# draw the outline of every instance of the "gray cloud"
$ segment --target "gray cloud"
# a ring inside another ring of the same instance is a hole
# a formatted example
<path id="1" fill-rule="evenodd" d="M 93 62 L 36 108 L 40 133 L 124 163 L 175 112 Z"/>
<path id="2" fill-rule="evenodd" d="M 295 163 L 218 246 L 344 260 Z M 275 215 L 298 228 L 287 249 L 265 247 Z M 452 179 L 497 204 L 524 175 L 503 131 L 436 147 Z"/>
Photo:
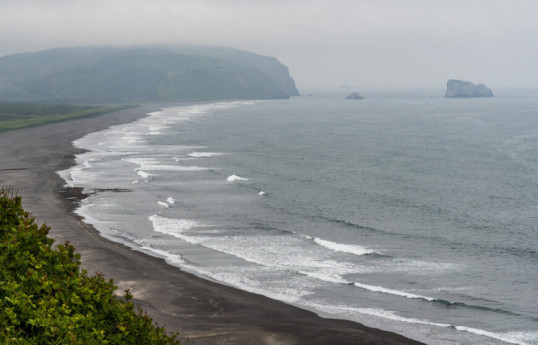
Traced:
<path id="1" fill-rule="evenodd" d="M 538 10 L 538 2 L 531 0 L 498 1 L 492 0 L 441 1 L 419 0 L 400 1 L 380 0 L 373 1 L 341 0 L 330 1 L 312 0 L 265 1 L 229 0 L 225 1 L 209 0 L 189 1 L 167 0 L 75 0 L 0 0 L 0 55 L 39 50 L 57 46 L 117 44 L 125 45 L 155 43 L 226 45 L 277 57 L 288 66 L 300 89 L 335 86 L 349 84 L 361 89 L 384 87 L 405 88 L 410 87 L 443 88 L 447 78 L 459 78 L 486 83 L 492 87 L 534 87 L 538 76 L 534 66 L 538 58 L 538 47 L 535 43 L 538 32 L 538 22 L 534 19 Z"/>

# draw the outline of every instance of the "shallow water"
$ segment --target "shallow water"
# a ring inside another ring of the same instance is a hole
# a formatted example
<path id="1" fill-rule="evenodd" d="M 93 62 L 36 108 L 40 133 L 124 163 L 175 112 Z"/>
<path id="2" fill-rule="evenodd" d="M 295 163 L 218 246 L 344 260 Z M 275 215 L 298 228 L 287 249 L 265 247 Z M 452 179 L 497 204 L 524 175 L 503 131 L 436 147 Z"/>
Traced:
<path id="1" fill-rule="evenodd" d="M 96 227 L 105 237 L 120 241 L 201 276 L 307 308 L 322 315 L 354 320 L 371 326 L 391 330 L 431 344 L 538 344 L 538 128 L 538 98 L 513 96 L 488 99 L 454 99 L 411 97 L 382 97 L 357 101 L 318 97 L 300 97 L 289 100 L 249 102 L 231 102 L 167 108 L 141 120 L 87 135 L 74 144 L 90 151 L 77 157 L 77 166 L 59 173 L 70 185 L 84 187 L 86 192 L 97 192 L 84 200 L 77 212 Z"/>

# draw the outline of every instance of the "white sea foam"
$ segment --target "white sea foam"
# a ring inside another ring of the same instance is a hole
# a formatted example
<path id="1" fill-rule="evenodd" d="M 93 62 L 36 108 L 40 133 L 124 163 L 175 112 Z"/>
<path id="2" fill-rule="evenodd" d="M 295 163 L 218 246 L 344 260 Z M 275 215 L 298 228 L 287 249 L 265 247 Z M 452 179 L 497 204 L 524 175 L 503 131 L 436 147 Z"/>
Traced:
<path id="1" fill-rule="evenodd" d="M 356 255 L 360 256 L 373 253 L 376 251 L 358 245 L 354 245 L 338 243 L 325 240 L 315 237 L 317 238 L 311 238 L 314 242 L 321 246 L 332 250 Z"/>
<path id="2" fill-rule="evenodd" d="M 122 158 L 122 160 L 127 162 L 135 164 L 140 166 L 145 165 L 157 164 L 158 162 L 158 160 L 154 157 L 124 157 L 126 158 Z"/>
<path id="3" fill-rule="evenodd" d="M 428 320 L 424 320 L 413 318 L 404 317 L 399 315 L 395 312 L 379 308 L 370 308 L 352 307 L 344 305 L 338 305 L 321 303 L 311 302 L 304 302 L 305 305 L 317 310 L 322 311 L 329 314 L 336 315 L 336 314 L 340 315 L 344 314 L 350 316 L 355 319 L 361 314 L 394 321 L 422 325 L 446 328 L 451 328 L 455 326 L 449 324 L 432 322 Z"/>
<path id="4" fill-rule="evenodd" d="M 286 235 L 274 236 L 243 236 L 239 235 L 227 236 L 211 236 L 206 232 L 194 232 L 188 230 L 201 226 L 199 222 L 183 219 L 174 219 L 163 217 L 159 215 L 148 217 L 153 224 L 154 231 L 166 234 L 190 243 L 200 245 L 209 249 L 235 257 L 249 263 L 259 265 L 268 269 L 286 272 L 295 272 L 299 275 L 320 281 L 339 284 L 350 283 L 342 277 L 347 274 L 360 272 L 360 267 L 354 264 L 319 258 L 311 253 L 311 249 L 304 245 L 304 240 L 298 237 Z M 202 233 L 206 235 L 201 237 Z"/>
<path id="5" fill-rule="evenodd" d="M 149 252 L 149 254 L 152 254 L 162 258 L 168 263 L 172 265 L 180 266 L 184 264 L 185 262 L 181 256 L 176 254 L 171 253 L 165 250 L 156 249 L 156 248 L 149 246 L 141 245 L 141 250 L 144 251 Z"/>
<path id="6" fill-rule="evenodd" d="M 509 342 L 513 342 L 514 344 L 527 345 L 534 345 L 538 344 L 538 331 L 531 330 L 527 331 L 515 331 L 498 334 L 505 339 L 510 339 L 503 341 Z"/>
<path id="7" fill-rule="evenodd" d="M 194 171 L 207 170 L 207 168 L 191 166 L 182 166 L 161 164 L 161 160 L 154 156 L 155 157 L 128 157 L 122 158 L 122 160 L 131 163 L 138 165 L 138 168 L 135 170 L 152 171 Z"/>
<path id="8" fill-rule="evenodd" d="M 82 164 L 84 168 L 90 168 L 93 166 L 89 163 L 95 160 L 93 159 L 87 159 L 85 160 L 84 160 L 83 164 Z"/>
<path id="9" fill-rule="evenodd" d="M 534 331 L 498 333 L 476 328 L 429 321 L 421 319 L 405 317 L 399 315 L 395 312 L 386 310 L 379 308 L 358 308 L 339 305 L 328 305 L 316 303 L 307 303 L 307 305 L 331 314 L 340 314 L 343 312 L 350 314 L 358 313 L 395 321 L 413 324 L 453 329 L 466 332 L 485 337 L 502 341 L 507 343 L 521 345 L 535 345 L 538 338 L 538 332 Z"/>
<path id="10" fill-rule="evenodd" d="M 238 176 L 234 174 L 235 175 L 230 175 L 232 176 L 227 177 L 227 181 L 229 182 L 238 181 L 245 181 L 249 179 Z"/>
<path id="11" fill-rule="evenodd" d="M 296 303 L 304 296 L 309 294 L 308 289 L 296 288 L 299 286 L 304 286 L 305 282 L 303 281 L 295 279 L 291 287 L 289 286 L 290 278 L 287 276 L 281 276 L 276 272 L 277 276 L 271 280 L 271 284 L 265 284 L 254 277 L 261 276 L 274 275 L 275 273 L 272 269 L 258 266 L 251 267 L 243 265 L 239 267 L 233 266 L 228 269 L 222 270 L 222 266 L 217 272 L 209 267 L 203 267 L 196 265 L 184 260 L 182 263 L 178 264 L 182 269 L 193 272 L 198 275 L 205 276 L 213 280 L 233 286 L 242 290 L 262 295 L 288 303 Z"/>
<path id="12" fill-rule="evenodd" d="M 94 217 L 90 211 L 90 209 L 94 205 L 87 200 L 89 199 L 86 199 L 82 200 L 81 204 L 75 211 L 75 213 L 82 217 L 82 218 L 86 223 L 96 225 L 97 223 L 101 223 L 101 221 L 95 217 Z"/>
<path id="13" fill-rule="evenodd" d="M 175 166 L 171 165 L 151 164 L 142 164 L 139 169 L 147 171 L 175 171 L 180 172 L 197 171 L 201 171 L 208 170 L 208 168 L 195 166 Z"/>
<path id="14" fill-rule="evenodd" d="M 222 155 L 222 153 L 216 152 L 193 152 L 188 154 L 189 157 L 197 158 L 201 158 L 217 156 Z"/>
<path id="15" fill-rule="evenodd" d="M 167 203 L 171 205 L 174 204 L 175 204 L 176 200 L 172 197 L 171 196 L 167 198 L 166 201 Z"/>
<path id="16" fill-rule="evenodd" d="M 197 244 L 201 242 L 201 238 L 189 236 L 182 233 L 193 228 L 201 225 L 200 223 L 192 220 L 182 219 L 176 219 L 166 218 L 155 214 L 148 218 L 152 223 L 154 231 L 172 236 L 176 238 L 181 239 L 189 243 Z"/>
<path id="17" fill-rule="evenodd" d="M 92 168 L 92 163 L 100 160 L 99 155 L 96 155 L 91 152 L 86 152 L 86 153 L 78 155 L 75 158 L 77 165 L 65 170 L 61 171 L 57 171 L 57 173 L 60 177 L 66 181 L 66 186 L 72 187 L 79 186 L 83 186 L 91 180 L 89 175 L 88 170 Z"/>
<path id="18" fill-rule="evenodd" d="M 66 186 L 71 187 L 83 187 L 85 191 L 94 189 L 101 188 L 102 181 L 110 181 L 109 177 L 106 172 L 100 171 L 89 171 L 85 169 L 80 166 L 76 166 L 76 167 L 62 171 L 59 171 L 56 173 L 66 181 Z"/>
<path id="19" fill-rule="evenodd" d="M 375 316 L 391 320 L 408 323 L 418 324 L 432 326 L 447 328 L 454 327 L 454 326 L 449 324 L 443 323 L 432 322 L 428 320 L 423 320 L 421 319 L 404 317 L 399 315 L 395 312 L 386 310 L 379 308 L 351 308 L 362 314 L 366 314 L 368 315 Z"/>
<path id="20" fill-rule="evenodd" d="M 470 327 L 462 326 L 454 326 L 455 330 L 463 331 L 499 340 L 512 344 L 523 345 L 530 345 L 535 344 L 538 339 L 538 332 L 528 331 L 530 332 L 517 332 L 497 333 L 480 329 Z"/>
<path id="21" fill-rule="evenodd" d="M 159 206 L 160 206 L 164 208 L 169 208 L 169 204 L 165 202 L 161 201 L 158 201 Z"/>
<path id="22" fill-rule="evenodd" d="M 144 171 L 140 170 L 136 170 L 138 175 L 145 180 L 147 180 L 153 175 L 151 174 L 150 174 Z"/>
<path id="23" fill-rule="evenodd" d="M 125 135 L 121 137 L 121 139 L 129 144 L 140 143 L 144 143 L 144 140 L 141 139 L 141 133 L 126 133 Z"/>
<path id="24" fill-rule="evenodd" d="M 350 282 L 346 280 L 341 276 L 341 275 L 323 270 L 316 269 L 316 270 L 309 271 L 299 270 L 299 273 L 301 273 L 309 277 L 317 279 L 326 282 L 340 284 L 346 284 Z"/>
<path id="25" fill-rule="evenodd" d="M 225 273 L 220 272 L 218 273 L 208 273 L 205 274 L 221 282 L 224 282 L 242 290 L 262 295 L 288 303 L 296 303 L 304 296 L 309 294 L 308 290 L 298 289 L 288 285 L 289 280 L 281 281 L 274 280 L 271 282 L 272 288 L 268 288 L 266 284 L 262 284 L 258 281 L 253 279 L 249 279 L 247 275 L 253 275 L 249 271 L 238 275 L 237 272 Z M 259 267 L 254 269 L 259 272 Z M 278 288 L 274 287 L 278 284 Z"/>
<path id="26" fill-rule="evenodd" d="M 198 243 L 208 248 L 233 256 L 250 263 L 256 264 L 273 269 L 289 272 L 295 272 L 301 275 L 320 281 L 339 284 L 344 283 L 351 283 L 343 278 L 343 275 L 360 272 L 360 267 L 354 264 L 332 260 L 328 258 L 322 259 L 311 252 L 312 248 L 308 248 L 300 238 L 287 235 L 273 236 L 243 236 L 233 235 L 235 236 L 209 237 L 204 238 L 202 237 L 191 238 L 191 241 Z"/>
<path id="27" fill-rule="evenodd" d="M 151 124 L 149 127 L 149 135 L 157 135 L 162 134 L 162 131 L 168 127 L 165 123 L 161 123 L 159 124 Z"/>
<path id="28" fill-rule="evenodd" d="M 428 301 L 433 301 L 438 300 L 435 298 L 414 294 L 403 291 L 390 289 L 379 286 L 369 285 L 356 282 L 352 283 L 357 287 L 368 290 L 374 292 L 379 292 L 393 295 L 405 297 L 411 299 L 422 299 Z"/>
<path id="29" fill-rule="evenodd" d="M 405 272 L 406 274 L 421 275 L 458 270 L 462 268 L 462 265 L 453 263 L 433 262 L 393 258 L 389 260 L 384 260 L 374 264 L 374 263 L 365 267 L 363 273 L 375 273 L 382 272 L 386 274 L 394 272 Z"/>
<path id="30" fill-rule="evenodd" d="M 72 175 L 72 170 L 74 168 L 68 169 L 55 172 L 67 183 L 63 186 L 70 187 L 75 187 L 74 181 Z"/>
<path id="31" fill-rule="evenodd" d="M 250 102 L 222 102 L 222 103 L 164 108 L 159 111 L 150 113 L 146 117 L 131 123 L 113 126 L 103 131 L 90 133 L 72 142 L 75 147 L 89 151 L 76 156 L 77 165 L 70 169 L 57 173 L 66 181 L 67 186 L 73 187 L 78 186 L 93 188 L 101 188 L 93 185 L 100 180 L 107 180 L 87 173 L 93 168 L 93 160 L 100 160 L 106 156 L 120 156 L 126 161 L 139 165 L 137 172 L 142 179 L 131 181 L 137 183 L 143 180 L 148 181 L 151 175 L 147 171 L 193 171 L 206 170 L 207 168 L 190 166 L 182 167 L 163 165 L 155 158 L 147 157 L 135 157 L 140 154 L 158 152 L 176 154 L 180 151 L 191 152 L 193 156 L 208 156 L 221 154 L 217 152 L 193 151 L 203 148 L 195 146 L 158 145 L 146 145 L 145 138 L 149 135 L 158 135 L 175 123 L 179 123 L 193 117 L 203 115 L 213 110 L 233 107 L 240 104 L 254 104 Z M 85 186 L 90 182 L 93 186 Z"/>

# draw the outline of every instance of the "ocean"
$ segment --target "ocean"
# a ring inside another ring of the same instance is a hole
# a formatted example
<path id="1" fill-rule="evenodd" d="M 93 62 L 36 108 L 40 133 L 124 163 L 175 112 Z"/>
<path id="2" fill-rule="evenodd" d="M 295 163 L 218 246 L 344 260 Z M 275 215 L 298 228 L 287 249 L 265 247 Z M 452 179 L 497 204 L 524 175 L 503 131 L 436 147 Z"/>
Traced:
<path id="1" fill-rule="evenodd" d="M 538 344 L 538 97 L 513 94 L 494 98 L 452 99 L 419 96 L 379 96 L 359 101 L 329 96 L 296 97 L 289 100 L 259 101 L 239 101 L 165 107 L 137 121 L 90 134 L 73 143 L 87 152 L 77 155 L 75 166 L 59 173 L 70 187 L 82 187 L 88 195 L 76 212 L 108 239 L 121 242 L 137 250 L 166 259 L 169 264 L 211 280 L 287 302 L 328 317 L 353 320 L 372 327 L 393 331 L 428 344 Z"/>

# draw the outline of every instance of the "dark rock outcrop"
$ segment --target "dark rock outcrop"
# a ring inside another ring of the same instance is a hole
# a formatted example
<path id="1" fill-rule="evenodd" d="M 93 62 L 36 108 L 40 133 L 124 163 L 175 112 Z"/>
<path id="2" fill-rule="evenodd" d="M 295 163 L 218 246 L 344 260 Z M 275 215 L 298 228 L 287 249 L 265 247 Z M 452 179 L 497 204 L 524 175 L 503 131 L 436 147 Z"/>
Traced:
<path id="1" fill-rule="evenodd" d="M 447 81 L 447 89 L 444 97 L 453 98 L 481 97 L 493 97 L 492 90 L 483 84 L 474 84 L 468 81 L 464 81 L 452 79 Z"/>

